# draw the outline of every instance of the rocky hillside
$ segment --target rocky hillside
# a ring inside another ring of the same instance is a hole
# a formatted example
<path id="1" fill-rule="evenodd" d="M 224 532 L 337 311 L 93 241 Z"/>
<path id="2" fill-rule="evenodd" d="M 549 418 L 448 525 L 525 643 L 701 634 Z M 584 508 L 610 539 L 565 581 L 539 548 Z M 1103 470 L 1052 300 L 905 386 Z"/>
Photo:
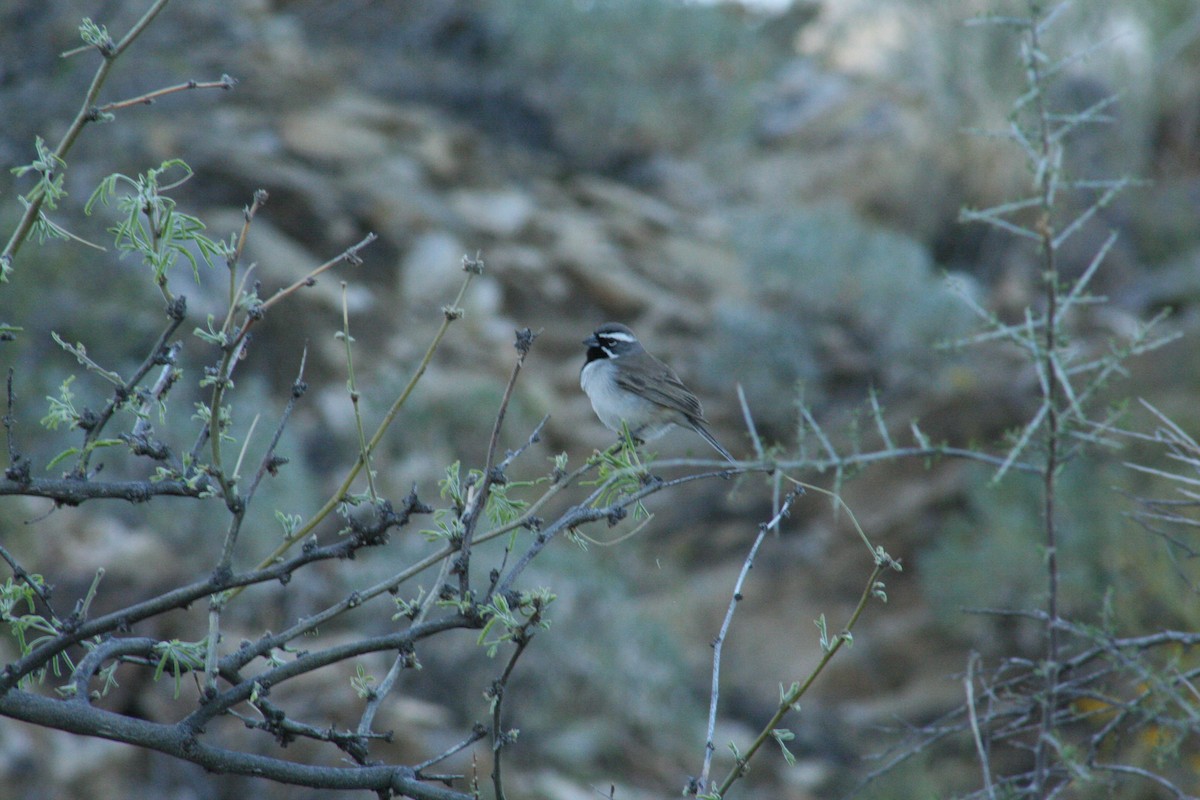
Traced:
<path id="1" fill-rule="evenodd" d="M 914 419 L 932 440 L 991 448 L 1034 409 L 1038 375 L 1009 348 L 936 349 L 972 331 L 979 319 L 945 284 L 948 274 L 978 306 L 1014 322 L 1039 303 L 1036 255 L 1021 239 L 959 222 L 959 211 L 1020 196 L 1029 185 L 1017 153 L 964 129 L 999 127 L 1022 81 L 1012 42 L 918 3 L 797 3 L 781 14 L 664 4 L 429 2 L 389 3 L 243 0 L 229 4 L 173 3 L 121 65 L 108 89 L 115 100 L 179 81 L 237 77 L 233 92 L 186 92 L 88 129 L 68 170 L 71 201 L 60 212 L 83 237 L 102 242 L 111 219 L 81 216 L 81 205 L 101 176 L 184 158 L 196 175 L 175 197 L 221 238 L 236 230 L 255 189 L 271 196 L 252 228 L 247 254 L 266 295 L 373 231 L 379 235 L 357 268 L 342 267 L 261 326 L 238 389 L 264 400 L 285 396 L 306 344 L 311 391 L 290 434 L 299 477 L 277 502 L 302 504 L 312 491 L 331 491 L 337 465 L 353 457 L 353 418 L 346 398 L 339 281 L 346 281 L 358 380 L 370 413 L 379 414 L 413 371 L 461 282 L 460 259 L 478 252 L 486 263 L 400 430 L 386 445 L 381 481 L 399 495 L 415 482 L 431 497 L 447 463 L 479 463 L 512 359 L 514 328 L 539 331 L 507 424 L 507 446 L 517 447 L 545 414 L 551 415 L 537 460 L 565 451 L 575 464 L 611 441 L 577 386 L 584 336 L 606 319 L 628 322 L 699 394 L 716 435 L 739 456 L 752 453 L 735 387 L 743 386 L 760 434 L 795 453 L 800 396 L 838 448 L 880 446 L 867 403 L 875 391 L 893 437 L 910 445 Z M 558 592 L 552 634 L 539 641 L 512 690 L 522 732 L 514 795 L 569 800 L 615 782 L 621 799 L 673 795 L 701 760 L 712 640 L 749 544 L 770 507 L 770 484 L 715 482 L 675 495 L 635 539 L 582 552 L 562 543 L 538 575 Z M 796 722 L 798 767 L 763 759 L 742 797 L 835 797 L 875 767 L 862 759 L 884 748 L 878 726 L 928 722 L 962 700 L 959 673 L 996 630 L 957 614 L 958 607 L 1021 600 L 1020 577 L 996 576 L 996 594 L 968 597 L 961 574 L 991 557 L 977 547 L 1033 489 L 985 489 L 991 472 L 975 464 L 890 461 L 845 485 L 845 498 L 868 533 L 906 564 Z M 1108 20 L 1086 11 L 1058 44 L 1067 49 L 1098 41 L 1116 25 L 1126 34 L 1063 80 L 1054 101 L 1077 111 L 1120 91 L 1111 127 L 1079 134 L 1068 152 L 1079 175 L 1152 177 L 1097 214 L 1061 256 L 1065 275 L 1081 275 L 1110 230 L 1121 232 L 1093 288 L 1110 299 L 1078 321 L 1078 346 L 1097 351 L 1167 305 L 1183 341 L 1139 360 L 1113 396 L 1145 395 L 1191 424 L 1200 370 L 1192 352 L 1200 297 L 1200 155 L 1197 39 L 1179 40 L 1130 8 Z M 813 619 L 845 619 L 871 566 L 846 518 L 812 493 L 766 548 L 750 579 L 727 652 L 720 740 L 744 741 L 770 713 L 780 686 L 798 678 L 820 657 Z M 12 284 L 0 289 L 0 316 L 27 329 L 5 355 L 37 397 L 51 393 L 72 365 L 48 338 L 52 329 L 114 361 L 138 359 L 158 322 L 137 316 L 159 304 L 148 277 L 113 254 L 59 243 L 23 249 Z M 76 107 L 91 68 L 56 56 L 75 45 L 78 3 L 17 0 L 0 12 L 0 152 L 6 165 L 29 161 L 33 134 L 56 137 Z M 84 796 L 100 776 L 114 796 L 141 796 L 126 780 L 192 798 L 274 792 L 258 783 L 214 779 L 119 748 L 7 725 L 0 732 L 0 767 L 9 786 L 29 769 L 62 796 Z M 438 678 L 456 654 L 434 651 L 385 726 L 404 730 L 400 757 L 435 751 L 483 706 Z M 115 575 L 131 588 L 167 579 L 188 533 L 91 510 L 60 509 L 53 521 L 90 546 L 164 561 L 163 575 Z M 225 286 L 218 275 L 185 289 L 194 319 L 219 311 Z M 383 570 L 383 563 L 338 566 L 294 604 L 338 596 L 349 569 Z M 932 785 L 955 787 L 978 769 L 969 761 L 930 767 Z M 661 455 L 707 454 L 701 441 L 681 432 L 655 444 Z M 140 11 L 130 2 L 105 5 L 114 32 Z M 5 231 L 19 212 L 12 180 L 0 190 Z M 489 663 L 454 673 L 486 681 Z M 1101 506 L 1119 519 L 1122 502 L 1111 496 Z M 75 564 L 84 587 L 95 564 Z M 1112 477 L 1102 456 L 1094 475 Z"/>

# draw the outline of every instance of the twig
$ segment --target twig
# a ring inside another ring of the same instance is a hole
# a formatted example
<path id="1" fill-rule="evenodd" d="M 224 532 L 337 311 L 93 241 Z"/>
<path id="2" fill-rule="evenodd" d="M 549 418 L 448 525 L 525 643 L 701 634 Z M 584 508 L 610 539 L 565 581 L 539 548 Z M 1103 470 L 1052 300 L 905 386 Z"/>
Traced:
<path id="1" fill-rule="evenodd" d="M 341 334 L 345 348 L 345 354 L 348 377 L 347 388 L 351 402 L 359 449 L 359 458 L 365 466 L 365 471 L 371 503 L 378 503 L 378 495 L 375 485 L 373 472 L 364 432 L 361 412 L 359 404 L 360 395 L 357 389 L 354 367 L 352 341 L 349 326 L 349 315 L 347 299 L 347 281 L 341 281 L 342 312 L 343 324 Z"/>
<path id="2" fill-rule="evenodd" d="M 297 403 L 306 392 L 308 387 L 304 377 L 307 355 L 307 344 L 302 351 L 301 359 L 296 378 L 293 383 L 290 396 L 262 459 L 260 465 L 245 494 L 245 501 L 247 505 L 254 496 L 261 481 L 267 473 L 274 474 L 285 459 L 276 458 L 276 450 L 279 442 Z"/>
<path id="3" fill-rule="evenodd" d="M 50 590 L 40 582 L 34 580 L 32 575 L 26 571 L 4 546 L 0 544 L 0 556 L 10 567 L 15 577 L 27 585 L 43 603 L 53 618 L 57 617 L 50 602 Z"/>
<path id="4" fill-rule="evenodd" d="M 70 731 L 103 731 L 106 738 L 193 763 L 215 773 L 242 775 L 315 789 L 372 790 L 419 800 L 474 800 L 472 795 L 429 784 L 408 767 L 389 765 L 326 766 L 239 751 L 213 745 L 199 738 L 196 730 L 183 722 L 167 724 L 126 716 L 85 704 L 71 704 L 29 692 L 12 690 L 0 695 L 0 715 L 47 727 Z"/>
<path id="5" fill-rule="evenodd" d="M 277 740 L 286 741 L 297 736 L 317 741 L 332 743 L 360 764 L 366 763 L 362 756 L 361 742 L 363 738 L 351 731 L 339 731 L 331 726 L 320 728 L 292 719 L 265 697 L 260 695 L 252 704 L 263 718 L 255 719 L 231 709 L 228 713 L 232 716 L 243 721 L 248 728 L 269 731 Z M 368 735 L 366 739 L 391 741 L 392 736 L 391 732 Z"/>
<path id="6" fill-rule="evenodd" d="M 991 769 L 987 750 L 984 743 L 976 712 L 976 703 L 974 693 L 974 670 L 979 658 L 978 653 L 972 652 L 968 658 L 967 674 L 964 679 L 964 685 L 966 693 L 966 706 L 969 718 L 969 723 L 981 769 L 988 798 L 994 800 L 996 796 L 991 776 Z"/>
<path id="7" fill-rule="evenodd" d="M 517 379 L 536 335 L 528 328 L 516 332 L 515 346 L 519 354 L 512 371 L 495 418 L 484 465 L 482 480 L 476 491 L 473 502 L 463 515 L 463 533 L 459 548 L 460 554 L 455 568 L 459 573 L 460 597 L 467 598 L 470 593 L 469 570 L 472 540 L 476 526 L 486 506 L 490 489 L 494 479 L 493 468 L 501 430 Z"/>
<path id="8" fill-rule="evenodd" d="M 1102 763 L 1093 762 L 1089 766 L 1094 769 L 1111 772 L 1136 776 L 1156 784 L 1167 791 L 1180 800 L 1196 800 L 1197 796 L 1182 789 L 1163 777 L 1146 769 L 1124 764 Z"/>
<path id="9" fill-rule="evenodd" d="M 398 573 L 360 592 L 360 596 L 366 601 L 384 592 L 393 592 L 403 583 L 437 563 L 441 564 L 439 573 L 432 583 L 434 589 L 426 597 L 413 621 L 417 625 L 426 618 L 438 595 L 436 587 L 441 586 L 449 575 L 450 560 L 456 549 L 453 545 L 448 544 L 439 551 L 420 560 Z M 370 731 L 379 708 L 390 693 L 409 660 L 402 654 L 395 658 L 387 673 L 365 706 L 357 730 L 364 735 Z M 592 466 L 586 465 L 555 485 L 530 507 L 522 519 L 528 520 L 541 504 L 564 486 L 573 484 L 573 480 L 586 472 Z M 502 471 L 518 456 L 539 439 L 541 432 L 549 417 L 545 416 L 539 423 L 522 446 L 508 455 L 498 468 Z M 475 537 L 476 543 L 482 543 L 502 535 L 513 528 L 503 526 Z M 493 583 L 488 597 L 496 590 Z"/>
<path id="10" fill-rule="evenodd" d="M 226 474 L 222 466 L 221 441 L 221 407 L 225 391 L 229 388 L 232 374 L 248 342 L 247 335 L 257 321 L 262 319 L 273 305 L 303 287 L 313 285 L 317 276 L 340 263 L 360 264 L 362 260 L 358 253 L 377 238 L 376 234 L 370 233 L 359 242 L 311 271 L 306 277 L 279 291 L 269 299 L 247 310 L 244 322 L 236 332 L 232 331 L 233 311 L 237 304 L 231 288 L 228 313 L 222 331 L 229 341 L 222 348 L 222 356 L 213 385 L 212 396 L 208 403 L 209 417 L 206 429 L 211 452 L 211 463 L 209 471 L 220 487 L 222 496 L 228 508 L 233 512 L 238 502 L 233 492 L 233 483 Z M 254 205 L 246 213 L 246 221 L 243 227 L 243 235 L 252 217 L 252 212 L 259 205 L 260 196 L 256 192 Z M 203 430 L 192 457 L 196 458 L 205 436 Z M 236 262 L 230 262 L 231 285 Z"/>
<path id="11" fill-rule="evenodd" d="M 497 465 L 497 469 L 503 472 L 519 457 L 534 444 L 540 441 L 542 432 L 550 417 L 547 413 L 539 422 L 535 427 L 525 442 L 515 450 L 508 451 L 504 460 Z"/>
<path id="12" fill-rule="evenodd" d="M 96 100 L 116 60 L 133 42 L 165 7 L 170 0 L 156 0 L 119 42 L 100 49 L 103 58 L 94 75 L 79 110 L 53 152 L 55 163 L 64 163 L 67 155 L 85 126 L 90 122 L 95 121 L 92 113 Z M 5 274 L 39 217 L 46 197 L 45 192 L 35 191 L 32 196 L 27 196 L 27 204 L 21 218 L 0 255 L 0 277 Z"/>
<path id="13" fill-rule="evenodd" d="M 226 264 L 229 275 L 229 289 L 226 301 L 227 308 L 226 316 L 219 329 L 228 337 L 233 330 L 235 316 L 240 306 L 239 298 L 244 296 L 245 287 L 254 268 L 253 263 L 243 272 L 240 287 L 237 280 L 237 268 L 241 260 L 252 223 L 258 213 L 269 199 L 269 194 L 261 188 L 254 190 L 251 204 L 243 207 L 243 223 L 232 251 L 226 255 Z"/>
<path id="14" fill-rule="evenodd" d="M 112 481 L 85 480 L 74 477 L 62 478 L 34 478 L 27 480 L 0 479 L 0 496 L 14 495 L 44 498 L 54 500 L 56 504 L 70 506 L 79 505 L 88 500 L 101 499 L 116 499 L 134 503 L 146 502 L 156 496 L 199 497 L 205 490 L 206 484 L 202 481 L 194 485 L 181 480 L 152 481 L 148 480 Z"/>
<path id="15" fill-rule="evenodd" d="M 179 84 L 149 92 L 127 100 L 111 102 L 94 109 L 93 114 L 95 119 L 99 119 L 101 115 L 108 114 L 115 111 L 138 105 L 152 105 L 157 99 L 172 94 L 195 89 L 215 89 L 230 90 L 237 84 L 237 80 L 228 75 L 223 75 L 221 79 L 216 81 L 202 82 L 191 80 Z"/>
<path id="16" fill-rule="evenodd" d="M 755 449 L 756 457 L 761 461 L 765 459 L 764 450 L 751 413 L 748 404 L 743 387 L 740 382 L 737 385 L 737 393 L 745 424 Z"/>
<path id="17" fill-rule="evenodd" d="M 275 449 L 297 401 L 303 394 L 306 388 L 303 380 L 308 348 L 304 348 L 297 376 L 293 384 L 293 390 L 258 470 L 247 491 L 240 499 L 233 511 L 223 542 L 221 551 L 214 574 L 221 575 L 228 574 L 231 568 L 234 550 L 247 509 L 264 474 L 277 468 L 278 464 L 275 458 Z M 220 641 L 220 618 L 230 597 L 225 592 L 210 596 L 209 605 L 208 628 L 205 662 L 206 691 L 215 693 L 216 685 L 218 652 Z"/>
<path id="18" fill-rule="evenodd" d="M 197 730 L 203 728 L 208 722 L 241 703 L 249 701 L 259 691 L 258 687 L 275 685 L 318 670 L 327 666 L 372 653 L 378 653 L 413 647 L 415 643 L 450 630 L 478 627 L 477 622 L 461 614 L 451 614 L 399 631 L 367 637 L 360 637 L 319 650 L 304 651 L 285 661 L 271 666 L 249 677 L 241 677 L 240 670 L 246 661 L 244 652 L 239 651 L 223 657 L 219 669 L 232 685 L 189 714 L 181 723 Z M 273 644 L 263 654 L 290 641 L 271 636 L 267 637 Z M 257 651 L 265 644 L 261 641 L 252 645 Z"/>
<path id="19" fill-rule="evenodd" d="M 6 411 L 3 418 L 9 466 L 4 473 L 5 478 L 20 483 L 26 483 L 30 480 L 28 460 L 20 454 L 15 435 L 16 419 L 15 415 L 14 368 L 10 367 L 7 372 L 6 387 Z"/>
<path id="20" fill-rule="evenodd" d="M 403 670 L 412 666 L 412 661 L 408 654 L 402 652 L 397 655 L 385 676 L 366 703 L 357 728 L 359 734 L 368 735 L 372 729 L 374 719 L 386 698 L 390 695 Z M 439 573 L 432 583 L 432 590 L 428 593 L 417 614 L 412 621 L 413 626 L 424 622 L 439 595 L 438 589 L 445 581 L 450 571 L 450 557 L 453 552 L 453 547 L 447 547 L 443 552 Z M 379 585 L 362 594 L 368 599 Z M 389 587 L 390 592 L 395 587 Z"/>
<path id="21" fill-rule="evenodd" d="M 446 750 L 418 764 L 413 766 L 413 771 L 419 775 L 426 769 L 462 751 L 488 735 L 488 728 L 480 723 L 473 726 L 471 734 L 461 741 L 453 745 Z"/>
<path id="22" fill-rule="evenodd" d="M 180 353 L 183 347 L 183 342 L 177 341 L 165 349 L 159 360 L 163 364 L 159 376 L 145 397 L 140 397 L 138 405 L 139 412 L 138 417 L 131 431 L 131 435 L 136 439 L 144 438 L 149 434 L 151 426 L 147 419 L 150 413 L 151 402 L 163 403 L 167 394 L 178 378 L 178 373 L 175 368 Z"/>
<path id="23" fill-rule="evenodd" d="M 803 682 L 797 684 L 782 697 L 776 711 L 753 742 L 739 758 L 715 792 L 718 797 L 725 797 L 730 787 L 744 775 L 750 761 L 763 744 L 772 738 L 780 723 L 823 672 L 827 665 L 846 642 L 850 641 L 850 633 L 865 609 L 869 599 L 879 591 L 879 579 L 886 570 L 899 568 L 898 564 L 884 554 L 880 555 L 868 580 L 857 605 L 841 632 L 832 638 L 818 663 Z"/>
<path id="24" fill-rule="evenodd" d="M 184 608 L 201 599 L 230 588 L 258 584 L 285 579 L 297 570 L 310 563 L 345 557 L 364 545 L 349 536 L 332 544 L 308 550 L 286 561 L 281 561 L 264 568 L 227 576 L 211 575 L 202 580 L 176 588 L 150 599 L 132 604 L 116 611 L 83 621 L 54 639 L 38 644 L 22 657 L 10 663 L 0 675 L 0 695 L 15 686 L 27 675 L 39 669 L 68 648 L 85 640 L 120 629 L 126 629 L 141 621 L 175 609 Z"/>
<path id="25" fill-rule="evenodd" d="M 759 525 L 758 533 L 745 559 L 733 588 L 731 599 L 718 634 L 712 643 L 713 651 L 713 661 L 708 720 L 703 765 L 699 777 L 691 784 L 702 792 L 708 785 L 712 759 L 715 748 L 714 741 L 720 685 L 720 670 L 723 647 L 737 607 L 743 597 L 742 590 L 760 547 L 768 532 L 772 530 L 777 530 L 782 520 L 789 515 L 793 503 L 802 491 L 797 489 L 788 493 L 781 505 L 777 505 L 772 520 Z M 774 483 L 777 490 L 781 484 L 782 477 L 777 472 Z"/>
<path id="26" fill-rule="evenodd" d="M 384 416 L 375 433 L 367 444 L 367 453 L 373 452 L 424 374 L 451 322 L 460 318 L 462 313 L 459 305 L 474 276 L 482 273 L 483 265 L 478 259 L 464 259 L 463 269 L 467 274 L 453 303 L 443 309 L 443 321 L 425 353 L 421 362 L 405 387 Z M 349 470 L 341 485 L 320 509 L 316 511 L 308 522 L 290 535 L 269 555 L 260 564 L 260 568 L 277 560 L 298 541 L 308 536 L 343 500 L 364 464 L 360 456 Z M 281 294 L 277 293 L 270 302 L 274 302 Z"/>
<path id="27" fill-rule="evenodd" d="M 72 702 L 85 703 L 90 701 L 88 685 L 105 661 L 132 655 L 150 656 L 158 640 L 144 637 L 134 638 L 111 638 L 96 645 L 79 662 L 73 671 L 68 684 L 72 693 Z"/>
<path id="28" fill-rule="evenodd" d="M 1055 714 L 1060 686 L 1059 643 L 1059 571 L 1056 508 L 1060 439 L 1059 382 L 1049 374 L 1054 369 L 1054 357 L 1060 347 L 1060 290 L 1058 283 L 1057 247 L 1061 241 L 1052 221 L 1055 204 L 1056 183 L 1060 173 L 1062 152 L 1061 142 L 1054 141 L 1044 95 L 1045 81 L 1041 59 L 1040 32 L 1064 6 L 1049 11 L 1044 19 L 1033 18 L 1024 41 L 1025 62 L 1037 129 L 1039 161 L 1035 179 L 1041 198 L 1040 215 L 1034 227 L 1039 239 L 1048 324 L 1044 328 L 1039 373 L 1044 373 L 1042 390 L 1045 425 L 1044 443 L 1046 450 L 1043 477 L 1043 520 L 1045 540 L 1044 560 L 1047 582 L 1045 641 L 1044 686 L 1040 697 L 1041 723 L 1034 747 L 1033 792 L 1040 797 L 1048 794 L 1050 776 L 1050 745 L 1055 739 Z M 1074 228 L 1069 224 L 1061 235 L 1068 235 Z M 1094 213 L 1095 205 L 1084 216 Z"/>
<path id="29" fill-rule="evenodd" d="M 379 237 L 374 233 L 368 233 L 363 239 L 348 248 L 338 255 L 322 264 L 292 284 L 279 290 L 267 300 L 261 304 L 261 310 L 264 314 L 275 305 L 303 288 L 313 286 L 318 276 L 343 262 L 353 265 L 360 264 L 362 260 L 358 252 L 375 241 Z"/>
<path id="30" fill-rule="evenodd" d="M 89 445 L 98 440 L 102 432 L 117 410 L 126 404 L 134 395 L 134 391 L 155 365 L 163 364 L 170 356 L 172 351 L 168 348 L 167 344 L 186 318 L 186 301 L 178 300 L 167 307 L 166 312 L 169 318 L 169 322 L 143 361 L 128 380 L 119 384 L 111 397 L 87 431 L 74 472 L 77 477 L 86 476 L 91 456 L 94 451 Z"/>
<path id="31" fill-rule="evenodd" d="M 614 475 L 600 485 L 581 503 L 571 507 L 549 526 L 537 533 L 527 550 L 499 582 L 495 591 L 502 594 L 510 590 L 516 579 L 540 552 L 559 534 L 574 527 L 603 519 L 614 519 L 628 508 L 643 499 L 662 490 L 694 481 L 720 477 L 725 478 L 731 473 L 736 474 L 745 470 L 725 468 L 718 470 L 684 476 L 668 481 L 653 481 L 635 492 L 622 496 L 619 500 L 602 507 L 592 506 L 621 475 Z M 679 459 L 680 463 L 687 463 L 687 459 Z M 709 464 L 716 462 L 707 461 L 700 463 Z"/>
<path id="32" fill-rule="evenodd" d="M 878 399 L 878 393 L 872 388 L 869 393 L 869 397 L 871 405 L 872 415 L 876 423 L 877 428 L 884 446 L 886 450 L 894 450 L 895 446 L 889 434 Z"/>
<path id="33" fill-rule="evenodd" d="M 531 636 L 528 631 L 528 627 L 532 622 L 532 618 L 522 629 L 522 634 L 515 641 L 516 646 L 500 678 L 493 683 L 490 689 L 492 704 L 492 720 L 493 758 L 492 781 L 496 800 L 506 800 L 502 778 L 502 750 L 511 740 L 502 726 L 502 703 L 508 681 L 519 658 L 530 642 Z"/>

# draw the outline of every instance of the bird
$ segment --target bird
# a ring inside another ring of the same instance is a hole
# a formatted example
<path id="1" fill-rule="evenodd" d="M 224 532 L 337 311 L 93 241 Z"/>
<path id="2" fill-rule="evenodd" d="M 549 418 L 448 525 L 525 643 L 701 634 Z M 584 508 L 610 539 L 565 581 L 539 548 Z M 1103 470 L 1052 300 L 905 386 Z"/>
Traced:
<path id="1" fill-rule="evenodd" d="M 708 430 L 699 400 L 683 383 L 672 369 L 647 351 L 630 328 L 618 322 L 606 322 L 582 342 L 587 348 L 585 362 L 580 371 L 580 386 L 589 398 L 594 412 L 608 429 L 620 433 L 624 422 L 635 439 L 647 441 L 657 438 L 675 426 L 690 428 L 702 437 L 728 461 L 737 462 Z"/>

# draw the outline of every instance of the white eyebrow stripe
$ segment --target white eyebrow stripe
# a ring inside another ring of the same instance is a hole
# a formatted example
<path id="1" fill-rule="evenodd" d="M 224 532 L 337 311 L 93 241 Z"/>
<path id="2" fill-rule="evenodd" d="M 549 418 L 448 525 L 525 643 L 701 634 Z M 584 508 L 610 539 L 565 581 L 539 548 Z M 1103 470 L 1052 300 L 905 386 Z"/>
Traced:
<path id="1" fill-rule="evenodd" d="M 599 337 L 615 341 L 629 343 L 636 341 L 635 337 L 629 334 L 622 332 L 606 332 L 598 335 Z"/>

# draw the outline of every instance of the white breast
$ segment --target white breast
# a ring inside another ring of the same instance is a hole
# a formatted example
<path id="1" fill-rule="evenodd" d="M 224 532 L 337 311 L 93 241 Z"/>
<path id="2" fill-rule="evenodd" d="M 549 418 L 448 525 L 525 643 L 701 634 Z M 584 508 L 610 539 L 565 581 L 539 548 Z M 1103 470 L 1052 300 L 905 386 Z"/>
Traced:
<path id="1" fill-rule="evenodd" d="M 596 359 L 585 365 L 580 373 L 580 385 L 589 398 L 596 415 L 607 428 L 615 432 L 621 432 L 623 420 L 634 435 L 646 440 L 655 438 L 671 427 L 671 423 L 661 419 L 661 411 L 655 404 L 617 387 L 614 375 L 617 368 L 611 359 Z"/>

